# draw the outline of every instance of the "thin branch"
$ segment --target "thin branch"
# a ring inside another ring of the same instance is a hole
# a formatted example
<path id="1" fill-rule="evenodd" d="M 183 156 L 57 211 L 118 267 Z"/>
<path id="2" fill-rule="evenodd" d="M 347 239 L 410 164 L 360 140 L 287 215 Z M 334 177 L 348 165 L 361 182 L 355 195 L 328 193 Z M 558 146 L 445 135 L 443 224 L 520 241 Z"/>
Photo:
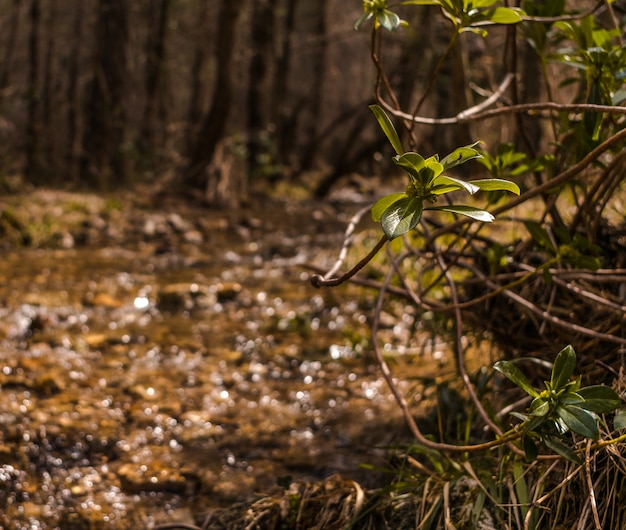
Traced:
<path id="1" fill-rule="evenodd" d="M 373 249 L 351 269 L 347 272 L 340 276 L 335 278 L 330 278 L 317 274 L 311 277 L 310 281 L 313 286 L 317 288 L 324 287 L 334 287 L 343 284 L 351 278 L 371 261 L 382 248 L 388 240 L 387 236 L 383 235 Z"/>
<path id="2" fill-rule="evenodd" d="M 508 73 L 496 91 L 486 100 L 457 114 L 456 116 L 444 118 L 431 118 L 414 115 L 395 109 L 386 102 L 381 101 L 381 105 L 390 113 L 399 118 L 421 124 L 430 125 L 452 125 L 467 122 L 484 120 L 506 114 L 541 111 L 545 110 L 576 113 L 593 112 L 622 115 L 626 113 L 626 107 L 595 104 L 571 104 L 551 102 L 528 103 L 504 106 L 495 109 L 485 110 L 488 106 L 495 104 L 501 97 L 503 93 L 508 87 L 515 75 Z"/>

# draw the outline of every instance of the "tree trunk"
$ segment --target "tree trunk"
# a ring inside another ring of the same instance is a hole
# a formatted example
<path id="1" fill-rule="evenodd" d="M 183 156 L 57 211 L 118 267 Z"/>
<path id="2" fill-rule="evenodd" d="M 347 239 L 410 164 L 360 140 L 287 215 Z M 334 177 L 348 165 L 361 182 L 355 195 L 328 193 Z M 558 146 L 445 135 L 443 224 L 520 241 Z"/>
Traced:
<path id="1" fill-rule="evenodd" d="M 84 161 L 84 172 L 92 178 L 96 178 L 101 186 L 118 185 L 124 182 L 127 171 L 126 159 L 123 152 L 126 132 L 126 111 L 124 105 L 126 93 L 128 25 L 127 0 L 99 0 L 98 26 L 94 70 L 89 101 L 83 146 L 86 157 Z"/>
<path id="2" fill-rule="evenodd" d="M 43 75 L 42 104 L 42 129 L 45 139 L 44 148 L 45 162 L 48 169 L 55 174 L 54 170 L 59 168 L 59 161 L 58 157 L 60 136 L 54 130 L 56 92 L 58 87 L 58 76 L 56 70 L 56 49 L 55 28 L 58 12 L 57 13 L 58 5 L 54 2 L 49 3 L 49 11 L 46 24 L 46 47 L 44 61 Z"/>
<path id="3" fill-rule="evenodd" d="M 307 170 L 311 168 L 319 146 L 319 140 L 317 134 L 321 116 L 324 91 L 324 76 L 326 68 L 327 50 L 327 26 L 326 22 L 327 0 L 320 0 L 315 4 L 306 5 L 309 9 L 313 9 L 313 13 L 309 13 L 311 20 L 311 34 L 315 43 L 315 49 L 311 50 L 310 67 L 310 90 L 306 97 L 308 111 L 303 122 L 304 147 L 300 156 L 302 170 Z"/>
<path id="4" fill-rule="evenodd" d="M 272 92 L 273 98 L 270 107 L 270 120 L 274 125 L 277 148 L 277 162 L 284 164 L 288 164 L 288 155 L 293 147 L 293 141 L 292 128 L 288 125 L 292 122 L 294 112 L 288 101 L 288 85 L 292 47 L 291 47 L 295 21 L 295 12 L 296 0 L 286 0 L 284 21 L 281 32 L 282 40 L 278 55 L 276 58 Z"/>
<path id="5" fill-rule="evenodd" d="M 244 0 L 221 0 L 219 14 L 218 13 L 216 83 L 210 108 L 204 120 L 200 134 L 191 150 L 191 159 L 183 173 L 183 184 L 201 190 L 207 186 L 206 170 L 210 163 L 217 146 L 224 136 L 232 100 L 232 82 L 231 75 L 236 23 Z"/>
<path id="6" fill-rule="evenodd" d="M 158 0 L 158 11 L 155 16 L 151 17 L 148 40 L 146 48 L 146 73 L 145 78 L 146 98 L 140 135 L 140 148 L 146 160 L 148 167 L 154 168 L 155 145 L 161 145 L 164 134 L 166 115 L 163 101 L 164 85 L 165 47 L 170 0 Z M 151 15 L 155 12 L 151 9 Z"/>
<path id="7" fill-rule="evenodd" d="M 31 0 L 29 15 L 31 25 L 28 43 L 29 66 L 28 77 L 27 108 L 26 139 L 25 145 L 26 159 L 25 175 L 29 181 L 35 182 L 41 179 L 40 145 L 41 141 L 40 135 L 41 129 L 40 108 L 39 63 L 39 41 L 41 10 L 40 0 Z"/>
<path id="8" fill-rule="evenodd" d="M 274 15 L 276 8 L 276 0 L 256 0 L 254 3 L 251 24 L 251 45 L 252 56 L 250 61 L 247 94 L 248 167 L 250 176 L 254 175 L 261 164 L 260 157 L 263 153 L 263 149 L 267 150 L 269 146 L 263 147 L 263 131 L 267 132 L 269 117 L 267 110 L 269 106 L 269 91 L 267 85 L 268 64 L 273 60 Z"/>
<path id="9" fill-rule="evenodd" d="M 71 47 L 72 51 L 69 58 L 68 69 L 68 83 L 66 100 L 67 102 L 67 128 L 68 132 L 65 147 L 65 159 L 66 173 L 70 182 L 76 183 L 79 175 L 79 169 L 78 165 L 80 156 L 80 149 L 79 140 L 80 136 L 79 123 L 78 93 L 82 42 L 83 37 L 82 33 L 83 9 L 83 2 L 77 2 L 72 25 L 73 26 Z"/>
<path id="10" fill-rule="evenodd" d="M 203 30 L 201 38 L 196 40 L 191 67 L 191 76 L 190 83 L 191 91 L 187 115 L 187 119 L 188 125 L 186 139 L 187 154 L 191 157 L 191 149 L 197 143 L 199 129 L 198 124 L 199 118 L 202 112 L 202 95 L 203 91 L 202 72 L 206 61 L 207 51 L 207 41 Z M 209 6 L 208 2 L 202 2 L 202 6 L 198 15 L 198 27 L 205 28 L 209 17 Z"/>
<path id="11" fill-rule="evenodd" d="M 17 39 L 19 31 L 19 24 L 20 18 L 19 16 L 20 0 L 14 0 L 12 6 L 9 23 L 7 44 L 2 62 L 0 64 L 0 91 L 3 90 L 9 86 L 10 80 L 11 68 Z"/>

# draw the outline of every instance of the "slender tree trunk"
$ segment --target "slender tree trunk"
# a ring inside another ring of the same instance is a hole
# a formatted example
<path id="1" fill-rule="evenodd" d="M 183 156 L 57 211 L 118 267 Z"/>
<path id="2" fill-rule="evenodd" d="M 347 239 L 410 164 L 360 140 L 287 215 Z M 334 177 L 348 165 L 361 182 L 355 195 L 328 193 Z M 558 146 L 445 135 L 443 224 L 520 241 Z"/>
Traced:
<path id="1" fill-rule="evenodd" d="M 202 74 L 203 69 L 206 62 L 207 52 L 207 40 L 203 31 L 202 38 L 196 40 L 196 45 L 194 50 L 191 68 L 191 76 L 190 83 L 191 91 L 187 115 L 187 119 L 188 125 L 186 138 L 187 154 L 191 156 L 191 149 L 196 145 L 198 137 L 199 129 L 198 125 L 202 111 L 202 95 L 203 91 Z M 198 26 L 202 28 L 206 27 L 209 16 L 209 2 L 202 2 L 198 16 Z"/>
<path id="2" fill-rule="evenodd" d="M 79 141 L 80 135 L 79 127 L 78 90 L 79 85 L 80 63 L 83 34 L 82 27 L 83 16 L 84 12 L 83 7 L 83 2 L 76 2 L 74 17 L 72 24 L 73 31 L 72 32 L 71 53 L 69 57 L 68 67 L 67 108 L 67 128 L 68 132 L 65 147 L 65 158 L 66 172 L 71 183 L 76 183 L 78 179 L 80 152 L 80 145 Z"/>
<path id="3" fill-rule="evenodd" d="M 11 70 L 16 43 L 19 32 L 20 12 L 20 6 L 21 0 L 13 0 L 9 22 L 7 44 L 2 62 L 0 64 L 0 92 L 9 86 Z"/>
<path id="4" fill-rule="evenodd" d="M 296 0 L 286 0 L 284 22 L 281 30 L 282 40 L 278 55 L 276 59 L 272 91 L 273 97 L 270 107 L 270 121 L 274 124 L 277 149 L 278 162 L 286 165 L 288 161 L 288 155 L 293 149 L 293 135 L 290 134 L 293 129 L 289 126 L 293 119 L 294 112 L 288 101 L 288 87 L 292 45 L 292 38 L 294 29 Z"/>
<path id="5" fill-rule="evenodd" d="M 326 22 L 327 0 L 319 0 L 315 5 L 311 4 L 309 8 L 315 11 L 311 14 L 313 21 L 312 34 L 316 43 L 316 48 L 312 53 L 310 68 L 310 90 L 307 96 L 308 112 L 306 118 L 303 122 L 304 147 L 301 157 L 301 169 L 306 170 L 311 168 L 319 146 L 317 134 L 321 116 L 324 91 L 324 82 L 327 54 L 327 26 Z"/>
<path id="6" fill-rule="evenodd" d="M 41 129 L 40 108 L 39 64 L 40 66 L 39 49 L 41 8 L 40 0 L 31 0 L 29 15 L 31 25 L 28 43 L 29 66 L 28 79 L 27 106 L 26 141 L 25 149 L 26 153 L 26 161 L 25 174 L 28 180 L 33 182 L 41 179 L 40 136 Z"/>
<path id="7" fill-rule="evenodd" d="M 59 135 L 54 132 L 53 120 L 55 119 L 54 104 L 57 86 L 56 63 L 56 55 L 55 26 L 56 22 L 58 5 L 54 2 L 49 3 L 49 11 L 46 26 L 46 46 L 44 62 L 42 101 L 42 131 L 44 131 L 45 139 L 44 149 L 46 165 L 52 170 L 57 169 L 59 165 L 59 161 L 57 155 L 58 151 Z"/>
<path id="8" fill-rule="evenodd" d="M 232 101 L 232 82 L 231 75 L 236 23 L 244 0 L 221 0 L 218 18 L 216 83 L 210 108 L 204 121 L 199 137 L 192 148 L 191 160 L 183 172 L 183 184 L 196 188 L 206 188 L 206 169 L 210 163 L 217 145 L 224 135 Z"/>
<path id="9" fill-rule="evenodd" d="M 273 60 L 273 39 L 275 31 L 274 22 L 277 0 L 254 0 L 251 24 L 251 46 L 252 56 L 250 61 L 247 97 L 248 109 L 247 120 L 248 142 L 248 161 L 249 173 L 252 177 L 259 165 L 259 158 L 262 153 L 262 133 L 267 130 L 269 117 L 268 111 L 269 103 L 269 91 L 267 85 L 268 64 Z"/>
<path id="10" fill-rule="evenodd" d="M 153 160 L 147 160 L 149 166 L 153 168 L 155 151 L 155 144 L 160 144 L 162 139 L 165 126 L 165 110 L 163 104 L 163 93 L 165 58 L 165 46 L 170 0 L 158 0 L 158 9 L 150 25 L 146 54 L 146 74 L 145 78 L 146 98 L 140 135 L 140 144 L 145 156 Z"/>
<path id="11" fill-rule="evenodd" d="M 126 139 L 126 115 L 125 104 L 127 71 L 128 7 L 126 0 L 100 0 L 99 5 L 97 38 L 94 71 L 88 108 L 83 147 L 85 153 L 86 173 L 92 177 L 98 177 L 100 185 L 118 185 L 124 182 L 127 172 L 127 165 L 123 150 Z"/>

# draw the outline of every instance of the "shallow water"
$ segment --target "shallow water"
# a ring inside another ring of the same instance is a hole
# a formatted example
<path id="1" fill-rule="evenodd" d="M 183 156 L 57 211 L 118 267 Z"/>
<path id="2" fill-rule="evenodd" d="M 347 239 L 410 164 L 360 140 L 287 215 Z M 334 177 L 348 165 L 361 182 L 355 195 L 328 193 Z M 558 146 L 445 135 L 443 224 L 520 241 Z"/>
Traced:
<path id="1" fill-rule="evenodd" d="M 292 480 L 316 480 L 337 472 L 373 485 L 380 476 L 358 468 L 361 463 L 385 465 L 385 448 L 408 440 L 400 415 L 370 356 L 368 324 L 372 308 L 372 294 L 352 286 L 323 292 L 310 287 L 303 262 L 329 266 L 339 245 L 346 216 L 331 209 L 310 207 L 310 215 L 271 208 L 256 212 L 253 219 L 233 220 L 217 214 L 180 213 L 187 229 L 153 230 L 163 218 L 140 212 L 140 227 L 127 226 L 122 237 L 63 248 L 4 250 L 0 267 L 0 526 L 7 529 L 151 527 L 167 521 L 199 522 L 210 509 L 281 489 Z M 426 398 L 427 382 L 436 378 L 447 359 L 444 347 L 424 340 L 409 307 L 399 307 L 383 334 L 395 368 L 403 377 L 399 387 L 414 401 Z M 297 226 L 303 218 L 313 219 L 312 226 Z M 420 355 L 425 343 L 431 354 Z"/>

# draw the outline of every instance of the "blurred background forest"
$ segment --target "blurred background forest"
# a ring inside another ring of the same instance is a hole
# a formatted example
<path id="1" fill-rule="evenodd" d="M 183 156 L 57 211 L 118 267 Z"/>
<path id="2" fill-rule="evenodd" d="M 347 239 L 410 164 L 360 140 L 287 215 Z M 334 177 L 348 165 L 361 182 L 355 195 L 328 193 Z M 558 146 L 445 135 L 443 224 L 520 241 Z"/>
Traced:
<path id="1" fill-rule="evenodd" d="M 78 0 L 0 0 L 0 172 L 4 189 L 10 188 L 13 174 L 23 176 L 28 184 L 111 189 L 136 182 L 167 182 L 168 189 L 199 190 L 214 204 L 237 205 L 248 178 L 262 188 L 283 179 L 304 181 L 312 195 L 325 196 L 339 177 L 355 172 L 370 175 L 387 156 L 376 155 L 386 144 L 367 107 L 372 101 L 376 73 L 369 58 L 369 30 L 354 31 L 353 24 L 362 11 L 361 2 L 338 0 Z M 414 6 L 406 12 L 410 27 L 385 37 L 385 66 L 402 107 L 407 109 L 423 89 L 449 36 L 446 22 L 435 9 Z M 488 41 L 468 33 L 438 79 L 438 87 L 420 112 L 434 116 L 454 115 L 481 98 L 481 90 L 494 90 L 502 76 L 491 67 L 490 51 L 501 53 L 505 30 L 491 30 Z M 473 141 L 467 124 L 444 130 L 428 125 L 418 132 L 421 152 L 440 152 Z M 532 85 L 519 98 L 531 100 L 539 85 Z M 531 68 L 523 78 L 532 79 L 533 59 L 518 68 Z M 468 75 L 477 91 L 467 90 Z"/>

